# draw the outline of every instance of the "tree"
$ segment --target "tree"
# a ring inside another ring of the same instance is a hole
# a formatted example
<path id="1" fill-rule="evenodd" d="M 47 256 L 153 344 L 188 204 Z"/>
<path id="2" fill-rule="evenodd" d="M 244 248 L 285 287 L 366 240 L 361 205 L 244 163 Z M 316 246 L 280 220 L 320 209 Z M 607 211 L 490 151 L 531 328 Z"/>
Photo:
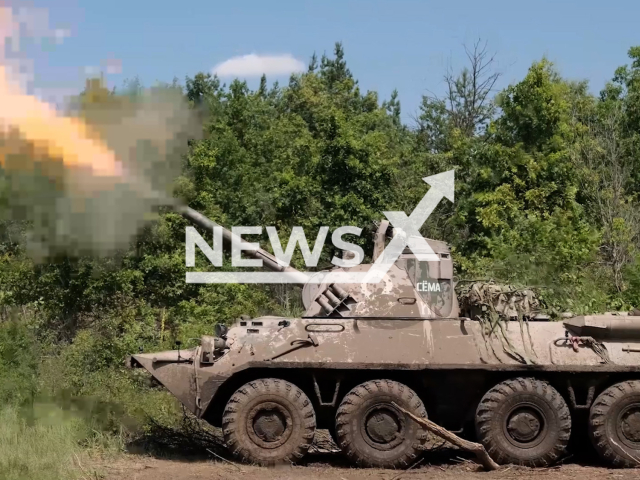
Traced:
<path id="1" fill-rule="evenodd" d="M 582 126 L 574 121 L 573 112 L 589 102 L 586 85 L 567 82 L 559 76 L 550 62 L 543 60 L 533 64 L 523 80 L 506 88 L 495 100 L 502 113 L 491 122 L 484 137 L 478 137 L 468 145 L 461 196 L 456 196 L 456 210 L 452 223 L 466 227 L 468 235 L 463 244 L 456 243 L 462 270 L 472 275 L 488 275 L 504 281 L 547 287 L 547 301 L 558 308 L 585 309 L 587 303 L 595 299 L 593 292 L 599 288 L 592 277 L 592 266 L 597 260 L 600 237 L 594 225 L 590 222 L 580 198 L 580 171 L 573 160 L 572 151 L 574 141 Z"/>
<path id="2" fill-rule="evenodd" d="M 623 274 L 624 268 L 632 262 L 637 254 L 637 247 L 640 236 L 640 216 L 636 195 L 629 193 L 629 187 L 632 183 L 633 161 L 625 155 L 621 130 L 623 115 L 621 104 L 606 109 L 590 126 L 586 136 L 577 146 L 578 162 L 584 166 L 585 170 L 583 189 L 587 194 L 599 226 L 603 229 L 602 247 L 601 251 L 605 262 L 610 266 L 615 287 L 620 292 L 625 289 Z"/>
<path id="3" fill-rule="evenodd" d="M 443 97 L 435 95 L 423 96 L 418 123 L 420 133 L 430 151 L 441 152 L 447 149 L 446 141 L 451 129 L 456 129 L 463 136 L 470 137 L 477 133 L 481 133 L 495 113 L 495 106 L 493 100 L 493 88 L 502 74 L 494 70 L 495 64 L 495 54 L 490 54 L 487 50 L 487 42 L 482 43 L 479 39 L 471 48 L 464 46 L 469 65 L 456 75 L 450 67 L 444 76 L 446 91 Z"/>
<path id="4" fill-rule="evenodd" d="M 601 259 L 610 270 L 613 283 L 618 292 L 624 291 L 628 285 L 624 278 L 626 269 L 636 261 L 640 239 L 640 216 L 638 212 L 638 159 L 640 107 L 640 49 L 634 47 L 628 51 L 633 64 L 618 68 L 613 78 L 601 92 L 599 101 L 592 110 L 586 121 L 586 128 L 576 144 L 575 155 L 577 164 L 582 168 L 582 190 L 585 195 L 585 202 L 602 233 Z"/>
<path id="5" fill-rule="evenodd" d="M 196 107 L 201 105 L 207 98 L 215 95 L 219 91 L 220 87 L 219 79 L 215 76 L 212 77 L 209 73 L 204 73 L 200 72 L 192 78 L 186 77 L 186 95 L 189 101 Z"/>
<path id="6" fill-rule="evenodd" d="M 344 50 L 341 42 L 336 42 L 334 50 L 334 58 L 323 55 L 321 59 L 321 67 L 320 74 L 330 91 L 335 88 L 339 88 L 340 84 L 346 81 L 351 81 L 353 78 L 344 58 Z"/>
<path id="7" fill-rule="evenodd" d="M 383 101 L 383 106 L 387 111 L 391 117 L 393 122 L 397 127 L 401 126 L 401 106 L 400 102 L 398 98 L 398 93 L 397 89 L 394 89 L 389 100 L 384 102 Z"/>
<path id="8" fill-rule="evenodd" d="M 268 84 L 265 76 L 255 91 L 238 79 L 226 85 L 207 72 L 187 77 L 184 91 L 176 82 L 167 87 L 182 95 L 198 113 L 205 137 L 191 140 L 174 190 L 186 203 L 225 225 L 274 225 L 285 243 L 293 226 L 302 226 L 311 240 L 321 226 L 356 225 L 364 229 L 357 241 L 370 253 L 370 226 L 386 210 L 412 210 L 427 190 L 422 177 L 456 168 L 456 203 L 441 203 L 422 230 L 423 234 L 452 243 L 458 274 L 548 287 L 545 294 L 552 307 L 586 313 L 640 302 L 637 201 L 640 185 L 639 166 L 640 50 L 630 49 L 630 65 L 620 68 L 598 98 L 589 94 L 587 82 L 570 82 L 560 77 L 551 63 L 545 60 L 532 64 L 525 77 L 493 96 L 499 74 L 484 42 L 466 49 L 470 65 L 455 76 L 450 69 L 445 76 L 447 92 L 442 98 L 425 97 L 417 130 L 403 125 L 398 91 L 382 102 L 376 92 L 363 92 L 348 66 L 341 43 L 336 44 L 333 56 L 312 57 L 308 71 L 291 77 L 287 84 Z M 71 382 L 78 391 L 87 387 L 86 377 L 120 365 L 121 356 L 142 344 L 145 348 L 169 348 L 176 337 L 185 340 L 211 331 L 215 323 L 229 321 L 243 313 L 301 313 L 296 293 L 289 289 L 243 285 L 197 285 L 184 283 L 184 219 L 175 213 L 164 213 L 146 226 L 129 246 L 105 258 L 63 254 L 36 265 L 23 248 L 29 224 L 13 221 L 0 223 L 0 316 L 17 307 L 35 313 L 29 323 L 40 340 L 53 340 L 50 351 L 63 353 L 78 369 Z M 136 82 L 116 91 L 94 79 L 78 100 L 79 112 L 92 124 L 105 115 L 134 110 L 142 86 Z M 3 171 L 0 204 L 6 206 L 13 186 Z M 325 248 L 318 268 L 330 267 L 331 248 Z M 26 199 L 42 193 L 45 186 L 34 185 Z M 305 267 L 298 251 L 293 257 L 292 266 Z M 200 254 L 196 264 L 203 270 L 210 266 Z M 256 240 L 269 249 L 266 235 Z"/>

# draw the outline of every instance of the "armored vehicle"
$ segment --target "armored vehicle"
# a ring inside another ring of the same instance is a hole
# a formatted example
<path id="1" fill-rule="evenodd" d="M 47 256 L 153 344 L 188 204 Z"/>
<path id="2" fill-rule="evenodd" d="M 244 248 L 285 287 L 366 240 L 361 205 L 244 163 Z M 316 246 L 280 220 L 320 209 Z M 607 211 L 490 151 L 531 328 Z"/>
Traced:
<path id="1" fill-rule="evenodd" d="M 379 284 L 305 284 L 303 291 L 304 315 L 300 318 L 263 317 L 238 319 L 229 327 L 217 325 L 215 335 L 203 336 L 194 348 L 132 355 L 128 365 L 145 369 L 195 415 L 222 429 L 226 445 L 241 460 L 265 465 L 299 461 L 311 446 L 316 428 L 329 429 L 341 451 L 356 465 L 398 469 L 412 465 L 427 447 L 428 433 L 395 407 L 394 403 L 418 416 L 426 417 L 451 431 L 479 440 L 496 462 L 535 466 L 549 466 L 564 456 L 573 430 L 584 427 L 601 457 L 615 466 L 635 466 L 640 460 L 640 317 L 609 314 L 576 317 L 555 323 L 540 315 L 526 295 L 518 300 L 527 307 L 519 310 L 510 291 L 500 291 L 490 302 L 482 298 L 481 289 L 471 289 L 464 304 L 456 298 L 451 251 L 445 242 L 425 239 L 439 261 L 421 261 L 408 246 Z M 379 224 L 372 257 L 376 260 L 395 233 L 386 221 Z M 266 268 L 297 274 L 294 268 L 281 266 L 270 253 L 255 247 L 247 253 L 263 260 Z M 200 227 L 210 229 L 217 224 L 187 207 L 180 212 Z M 365 271 L 372 265 L 360 265 L 342 270 Z M 224 229 L 224 238 L 229 240 L 233 233 Z M 497 314 L 504 320 L 490 320 Z"/>

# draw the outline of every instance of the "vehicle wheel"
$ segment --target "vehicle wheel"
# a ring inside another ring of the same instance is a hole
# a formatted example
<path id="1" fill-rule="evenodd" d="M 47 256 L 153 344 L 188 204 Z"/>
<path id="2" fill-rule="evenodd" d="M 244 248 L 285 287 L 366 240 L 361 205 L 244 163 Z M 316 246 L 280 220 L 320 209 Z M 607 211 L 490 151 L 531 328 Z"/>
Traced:
<path id="1" fill-rule="evenodd" d="M 427 417 L 423 403 L 414 391 L 403 384 L 390 380 L 374 380 L 363 383 L 352 389 L 343 399 L 336 414 L 336 435 L 338 445 L 345 454 L 359 465 L 380 468 L 399 468 L 411 466 L 419 456 L 428 437 L 424 429 L 391 404 L 394 402 L 419 417 Z"/>
<path id="2" fill-rule="evenodd" d="M 478 438 L 495 461 L 500 464 L 510 463 L 533 467 L 549 466 L 557 461 L 564 453 L 570 437 L 571 427 L 571 417 L 567 404 L 557 390 L 546 382 L 531 378 L 518 378 L 500 383 L 487 392 L 480 402 L 476 412 L 476 431 Z"/>
<path id="3" fill-rule="evenodd" d="M 327 427 L 332 440 L 338 445 L 338 439 L 336 431 L 335 425 L 331 425 Z"/>
<path id="4" fill-rule="evenodd" d="M 279 379 L 267 378 L 249 382 L 237 390 L 228 402 L 223 413 L 222 425 L 225 442 L 232 453 L 243 461 L 263 465 L 270 465 L 295 462 L 301 459 L 308 450 L 313 441 L 316 425 L 315 413 L 309 398 L 297 387 L 289 382 Z"/>
<path id="5" fill-rule="evenodd" d="M 626 381 L 614 385 L 608 388 L 597 397 L 590 410 L 589 423 L 589 435 L 595 448 L 601 457 L 616 467 L 635 467 L 640 465 L 640 381 Z"/>

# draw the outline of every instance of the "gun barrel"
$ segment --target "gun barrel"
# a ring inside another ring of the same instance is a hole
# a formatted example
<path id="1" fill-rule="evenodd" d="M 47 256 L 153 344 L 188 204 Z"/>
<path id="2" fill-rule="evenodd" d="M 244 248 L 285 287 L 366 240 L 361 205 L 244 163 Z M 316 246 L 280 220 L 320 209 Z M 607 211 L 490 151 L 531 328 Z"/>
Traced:
<path id="1" fill-rule="evenodd" d="M 215 227 L 221 228 L 224 241 L 229 243 L 233 241 L 237 244 L 243 246 L 243 250 L 249 255 L 254 258 L 262 260 L 263 266 L 273 271 L 295 274 L 299 274 L 300 283 L 306 283 L 307 276 L 293 267 L 280 265 L 275 256 L 264 250 L 244 240 L 236 234 L 211 220 L 204 215 L 189 207 L 185 206 L 178 206 L 173 209 L 185 218 L 201 228 L 211 231 Z"/>

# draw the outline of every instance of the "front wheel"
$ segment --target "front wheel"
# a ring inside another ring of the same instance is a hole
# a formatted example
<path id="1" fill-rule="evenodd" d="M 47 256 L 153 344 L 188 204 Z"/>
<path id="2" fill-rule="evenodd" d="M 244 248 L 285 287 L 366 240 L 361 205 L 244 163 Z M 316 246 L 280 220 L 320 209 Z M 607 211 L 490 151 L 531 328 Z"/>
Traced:
<path id="1" fill-rule="evenodd" d="M 308 450 L 313 441 L 316 425 L 315 413 L 308 396 L 292 383 L 280 379 L 266 378 L 249 382 L 236 391 L 226 405 L 223 415 L 222 425 L 225 442 L 234 455 L 245 462 L 268 466 L 280 463 L 292 463 L 301 459 Z"/>
<path id="2" fill-rule="evenodd" d="M 570 437 L 571 427 L 571 417 L 567 404 L 557 390 L 546 382 L 532 378 L 518 378 L 500 383 L 487 392 L 479 404 L 476 414 L 476 431 L 479 439 L 491 457 L 499 464 L 511 463 L 531 467 L 544 467 L 555 463 L 564 453 Z"/>

